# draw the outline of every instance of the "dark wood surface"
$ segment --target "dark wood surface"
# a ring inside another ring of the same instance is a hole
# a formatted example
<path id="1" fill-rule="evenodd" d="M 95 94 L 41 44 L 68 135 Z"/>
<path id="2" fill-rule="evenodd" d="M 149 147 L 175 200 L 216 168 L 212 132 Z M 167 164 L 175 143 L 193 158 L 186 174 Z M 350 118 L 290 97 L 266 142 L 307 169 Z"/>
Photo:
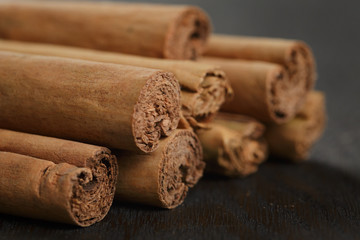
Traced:
<path id="1" fill-rule="evenodd" d="M 360 239 L 360 92 L 360 24 L 359 3 L 355 1 L 316 1 L 310 0 L 296 1 L 280 0 L 276 1 L 262 0 L 205 1 L 178 1 L 162 1 L 170 3 L 192 3 L 204 8 L 212 18 L 215 32 L 249 35 L 292 38 L 305 40 L 313 49 L 318 63 L 319 79 L 316 88 L 326 92 L 329 120 L 326 134 L 315 147 L 310 161 L 300 164 L 288 164 L 272 159 L 261 167 L 258 173 L 245 179 L 229 179 L 217 177 L 206 177 L 192 190 L 182 206 L 170 211 L 143 206 L 115 203 L 107 217 L 101 222 L 85 229 L 59 224 L 5 215 L 0 215 L 0 239 L 145 239 L 252 239 L 256 238 L 267 239 Z"/>
<path id="2" fill-rule="evenodd" d="M 106 218 L 101 222 L 85 229 L 59 224 L 1 215 L 0 220 L 1 238 L 17 239 L 24 238 L 36 239 L 40 237 L 47 239 L 215 239 L 237 239 L 241 238 L 286 239 L 355 239 L 359 237 L 360 221 L 360 182 L 350 175 L 337 169 L 322 164 L 310 162 L 298 165 L 269 162 L 261 167 L 259 173 L 242 180 L 208 177 L 202 180 L 191 192 L 183 205 L 173 210 L 160 210 L 149 207 L 135 205 L 115 204 Z"/>

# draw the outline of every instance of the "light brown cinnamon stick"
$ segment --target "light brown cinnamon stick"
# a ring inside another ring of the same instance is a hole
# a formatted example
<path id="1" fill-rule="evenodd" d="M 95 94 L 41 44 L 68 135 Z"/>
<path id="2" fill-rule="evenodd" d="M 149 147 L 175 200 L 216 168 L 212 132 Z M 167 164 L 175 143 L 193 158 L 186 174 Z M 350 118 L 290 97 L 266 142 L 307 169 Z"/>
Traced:
<path id="1" fill-rule="evenodd" d="M 315 61 L 311 49 L 303 42 L 298 40 L 294 40 L 271 38 L 251 37 L 222 35 L 218 35 L 214 34 L 209 40 L 209 43 L 207 47 L 206 55 L 215 57 L 239 59 L 263 61 L 280 64 L 285 68 L 292 82 L 304 82 L 304 89 L 307 91 L 311 90 L 314 85 L 316 77 L 316 72 Z"/>
<path id="2" fill-rule="evenodd" d="M 308 94 L 305 103 L 303 107 L 293 120 L 283 125 L 278 125 L 272 124 L 267 127 L 266 135 L 265 135 L 269 145 L 270 154 L 292 161 L 297 162 L 305 160 L 309 157 L 309 152 L 314 143 L 320 138 L 324 130 L 326 122 L 325 97 L 323 92 L 313 91 Z"/>
<path id="3" fill-rule="evenodd" d="M 49 56 L 54 56 L 74 58 L 101 62 L 122 64 L 160 69 L 174 73 L 182 88 L 182 110 L 185 118 L 195 125 L 199 125 L 197 122 L 206 122 L 213 114 L 217 112 L 223 103 L 233 95 L 227 79 L 223 71 L 218 68 L 211 65 L 188 61 L 171 60 L 157 59 L 130 55 L 71 47 L 67 47 L 55 45 L 30 43 L 12 41 L 0 40 L 0 50 Z"/>
<path id="4" fill-rule="evenodd" d="M 0 37 L 8 39 L 60 44 L 127 53 L 161 58 L 182 59 L 194 59 L 203 52 L 203 47 L 209 34 L 211 26 L 208 17 L 201 9 L 191 6 L 161 5 L 149 4 L 79 2 L 16 2 L 8 1 L 0 3 Z"/>
<path id="5" fill-rule="evenodd" d="M 239 115 L 221 113 L 215 117 L 214 121 L 210 124 L 208 129 L 201 129 L 197 131 L 198 136 L 202 144 L 204 152 L 204 160 L 206 163 L 206 172 L 232 177 L 245 177 L 257 171 L 259 163 L 260 164 L 267 159 L 267 146 L 264 140 L 263 134 L 265 129 L 263 125 L 251 118 Z"/>
<path id="6" fill-rule="evenodd" d="M 2 112 L 0 116 L 0 127 L 20 131 L 80 141 L 117 148 L 150 152 L 156 150 L 160 137 L 170 135 L 176 128 L 179 120 L 180 104 L 180 92 L 178 83 L 172 74 L 164 71 L 114 64 L 109 64 L 54 57 L 47 57 L 6 52 L 0 52 L 0 108 Z"/>
<path id="7" fill-rule="evenodd" d="M 116 199 L 121 201 L 134 202 L 171 209 L 176 207 L 183 202 L 187 194 L 189 188 L 194 186 L 202 176 L 205 165 L 202 159 L 202 150 L 200 142 L 194 133 L 189 130 L 177 130 L 174 134 L 160 141 L 159 147 L 156 151 L 150 154 L 146 155 L 135 154 L 131 152 L 117 152 L 119 169 L 116 190 Z"/>
<path id="8" fill-rule="evenodd" d="M 265 73 L 268 72 L 267 77 L 274 80 L 267 80 L 266 91 L 272 91 L 267 94 L 270 98 L 265 99 L 260 95 L 261 103 L 268 102 L 268 109 L 262 111 L 268 114 L 270 109 L 273 113 L 265 118 L 263 116 L 251 115 L 263 121 L 268 122 L 283 123 L 293 118 L 295 113 L 299 111 L 305 100 L 306 94 L 313 88 L 316 77 L 315 61 L 311 49 L 303 42 L 296 40 L 291 40 L 271 38 L 248 37 L 220 35 L 213 35 L 210 39 L 206 55 L 223 59 L 237 59 L 244 60 L 259 61 L 277 64 L 278 70 L 266 70 L 261 66 L 262 70 L 257 69 L 258 73 L 263 72 L 263 79 Z M 218 61 L 220 66 L 228 69 L 227 73 L 231 82 L 239 81 L 238 79 L 243 75 L 250 76 L 245 73 L 238 71 L 235 62 L 232 63 L 228 62 Z M 236 107 L 232 107 L 231 112 L 249 115 L 247 112 L 232 110 Z M 260 76 L 256 73 L 249 81 Z M 265 88 L 263 84 L 259 87 L 254 89 Z M 237 93 L 235 89 L 235 95 L 239 95 L 244 92 Z M 252 70 L 249 65 L 245 70 Z M 238 101 L 234 100 L 233 103 L 238 105 Z M 259 64 L 256 64 L 256 68 L 260 68 Z M 232 74 L 235 79 L 231 79 Z"/>
<path id="9" fill-rule="evenodd" d="M 55 164 L 53 162 L 18 154 L 5 152 L 0 152 L 0 212 L 9 214 L 73 224 L 84 227 L 90 225 L 99 220 L 99 216 L 93 215 L 94 211 L 87 211 L 88 204 L 92 205 L 91 201 L 88 197 L 86 187 L 92 179 L 92 174 L 89 168 L 81 168 L 65 163 Z"/>
<path id="10" fill-rule="evenodd" d="M 81 202 L 77 207 L 71 210 L 77 220 L 77 224 L 87 226 L 99 221 L 105 217 L 111 207 L 115 192 L 115 187 L 117 175 L 117 165 L 115 156 L 111 154 L 110 150 L 106 148 L 77 142 L 54 138 L 24 133 L 2 129 L 0 129 L 0 151 L 15 153 L 52 162 L 56 164 L 67 163 L 79 168 L 86 168 L 86 172 L 90 171 L 91 173 L 86 181 L 88 182 L 81 183 L 81 189 L 77 194 L 71 197 Z M 70 201 L 70 199 L 62 199 L 65 201 Z M 18 181 L 15 177 L 12 181 Z M 20 194 L 17 198 L 23 198 Z M 57 220 L 55 215 L 53 220 Z M 21 215 L 21 211 L 17 214 Z"/>
<path id="11" fill-rule="evenodd" d="M 207 57 L 200 60 L 202 61 L 220 66 L 226 72 L 234 92 L 234 96 L 232 100 L 225 103 L 222 107 L 222 111 L 239 114 L 248 115 L 264 122 L 268 122 L 283 123 L 288 121 L 293 118 L 298 110 L 303 105 L 305 88 L 304 89 L 305 79 L 297 82 L 292 81 L 284 67 L 278 64 L 256 61 L 239 60 L 235 59 L 211 58 Z"/>

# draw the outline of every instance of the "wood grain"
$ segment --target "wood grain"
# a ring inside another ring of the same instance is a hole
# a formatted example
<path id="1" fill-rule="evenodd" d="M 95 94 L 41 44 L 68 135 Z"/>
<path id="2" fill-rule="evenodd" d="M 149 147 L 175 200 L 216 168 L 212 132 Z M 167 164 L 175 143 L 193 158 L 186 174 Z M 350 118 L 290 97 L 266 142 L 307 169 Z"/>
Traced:
<path id="1" fill-rule="evenodd" d="M 192 190 L 183 205 L 173 210 L 164 210 L 136 205 L 115 204 L 106 218 L 101 222 L 85 229 L 81 229 L 68 226 L 4 215 L 0 215 L 0 239 L 6 236 L 12 239 L 20 239 L 25 238 L 35 239 L 39 237 L 46 239 L 109 239 L 113 238 L 122 239 L 153 239 L 165 238 L 178 239 L 223 239 L 226 235 L 226 239 L 250 238 L 273 239 L 356 239 L 360 225 L 360 181 L 340 170 L 317 163 L 309 162 L 298 165 L 275 162 L 269 162 L 260 167 L 259 173 L 242 180 L 237 180 L 215 177 L 206 177 Z"/>

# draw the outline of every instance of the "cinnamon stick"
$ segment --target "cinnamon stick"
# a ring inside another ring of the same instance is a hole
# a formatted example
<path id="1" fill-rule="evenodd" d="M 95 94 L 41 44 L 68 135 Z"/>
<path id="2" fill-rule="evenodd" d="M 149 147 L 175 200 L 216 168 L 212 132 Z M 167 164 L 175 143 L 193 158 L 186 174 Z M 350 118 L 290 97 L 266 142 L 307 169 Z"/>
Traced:
<path id="1" fill-rule="evenodd" d="M 74 58 L 101 62 L 123 64 L 144 67 L 160 69 L 174 73 L 182 88 L 182 110 L 185 118 L 196 126 L 203 122 L 207 122 L 212 115 L 217 112 L 223 103 L 233 95 L 227 79 L 223 71 L 218 68 L 211 65 L 188 61 L 170 60 L 158 59 L 115 53 L 71 47 L 67 47 L 55 45 L 0 40 L 0 50 L 49 56 L 54 56 Z"/>
<path id="2" fill-rule="evenodd" d="M 234 96 L 232 100 L 225 103 L 222 107 L 222 111 L 232 113 L 241 114 L 253 117 L 264 122 L 268 122 L 283 123 L 288 121 L 294 117 L 296 113 L 302 105 L 304 100 L 305 87 L 305 78 L 295 82 L 289 76 L 285 68 L 279 64 L 257 61 L 252 61 L 233 59 L 228 59 L 207 57 L 200 60 L 205 62 L 220 66 L 226 72 L 234 92 Z"/>
<path id="3" fill-rule="evenodd" d="M 203 52 L 203 48 L 211 28 L 207 15 L 200 8 L 189 6 L 121 3 L 70 2 L 0 2 L 0 38 L 38 42 L 51 43 L 120 52 L 160 58 L 181 59 L 194 59 Z"/>
<path id="4" fill-rule="evenodd" d="M 217 115 L 213 122 L 210 124 L 208 129 L 201 129 L 197 131 L 198 136 L 202 144 L 204 152 L 204 160 L 206 163 L 206 172 L 221 175 L 232 177 L 245 177 L 257 171 L 258 167 L 267 157 L 267 146 L 264 140 L 263 134 L 265 129 L 263 125 L 251 118 L 239 115 L 227 114 L 222 113 Z"/>
<path id="5" fill-rule="evenodd" d="M 202 176 L 205 165 L 202 159 L 202 150 L 200 142 L 194 133 L 189 130 L 177 130 L 174 134 L 160 141 L 159 147 L 155 152 L 146 155 L 142 155 L 124 151 L 115 153 L 118 158 L 118 179 L 116 189 L 116 199 L 121 201 L 134 202 L 171 209 L 176 207 L 183 202 L 187 194 L 189 188 L 194 186 Z"/>
<path id="6" fill-rule="evenodd" d="M 111 154 L 110 150 L 106 148 L 77 142 L 54 138 L 0 129 L 0 152 L 9 152 L 24 155 L 23 159 L 27 159 L 34 163 L 35 170 L 37 164 L 42 162 L 34 159 L 42 159 L 48 166 L 62 166 L 61 163 L 66 163 L 70 166 L 63 169 L 73 169 L 78 172 L 82 169 L 88 176 L 84 182 L 77 176 L 75 176 L 81 184 L 76 188 L 80 188 L 73 196 L 68 192 L 60 193 L 69 195 L 67 199 L 60 196 L 64 202 L 59 204 L 65 205 L 76 201 L 78 205 L 70 209 L 60 209 L 70 215 L 74 215 L 75 224 L 82 226 L 88 226 L 103 219 L 106 215 L 111 207 L 115 192 L 115 187 L 117 175 L 117 165 L 115 156 Z M 19 163 L 19 169 L 29 163 Z M 54 186 L 48 191 L 60 191 L 55 189 L 58 186 Z M 52 216 L 52 220 L 61 221 L 56 216 Z M 53 213 L 57 209 L 51 209 L 51 205 L 47 206 Z M 18 195 L 19 200 L 28 196 Z M 65 174 L 70 180 L 75 178 Z M 75 189 L 76 184 L 72 181 L 73 187 L 71 188 Z M 49 161 L 50 161 L 58 165 L 50 165 Z M 17 178 L 12 178 L 14 182 L 18 181 Z M 30 217 L 36 217 L 37 215 L 30 215 Z M 18 215 L 23 214 L 19 210 Z M 35 191 L 30 194 L 36 194 Z M 66 222 L 71 223 L 68 219 Z M 12 155 L 17 159 L 16 155 Z M 32 178 L 29 174 L 28 178 Z M 60 185 L 57 189 L 61 189 Z"/>
<path id="7" fill-rule="evenodd" d="M 317 91 L 313 91 L 308 94 L 304 106 L 294 119 L 287 123 L 282 125 L 278 125 L 272 124 L 267 127 L 267 130 L 265 135 L 269 145 L 270 154 L 295 162 L 299 162 L 307 159 L 311 148 L 316 141 L 320 138 L 324 130 L 326 122 L 325 95 L 321 92 Z"/>
<path id="8" fill-rule="evenodd" d="M 63 163 L 67 163 L 77 167 L 90 169 L 91 173 L 91 177 L 88 182 L 81 185 L 84 189 L 81 196 L 77 197 L 82 199 L 83 204 L 77 213 L 82 222 L 89 222 L 84 224 L 91 224 L 102 220 L 106 215 L 109 210 L 113 200 L 115 192 L 115 188 L 117 173 L 117 165 L 115 156 L 111 154 L 110 150 L 106 148 L 82 143 L 55 138 L 36 135 L 1 129 L 0 130 L 0 151 L 6 152 L 10 152 L 50 161 L 56 164 Z"/>
<path id="9" fill-rule="evenodd" d="M 5 52 L 0 52 L 0 108 L 2 112 L 0 116 L 0 127 L 20 131 L 85 142 L 117 148 L 150 152 L 156 150 L 160 137 L 169 135 L 176 129 L 180 116 L 180 95 L 179 84 L 171 73 L 158 70 L 135 67 L 116 64 L 108 64 L 71 59 L 30 55 Z"/>
<path id="10" fill-rule="evenodd" d="M 88 211 L 87 207 L 93 210 L 93 199 L 89 198 L 88 191 L 86 188 L 93 177 L 89 168 L 81 168 L 65 163 L 55 164 L 53 162 L 18 154 L 5 152 L 0 152 L 0 212 L 9 214 L 73 224 L 84 227 L 90 225 L 104 217 L 94 215 L 94 211 Z"/>
<path id="11" fill-rule="evenodd" d="M 303 42 L 298 40 L 294 40 L 271 38 L 251 37 L 222 35 L 218 35 L 214 34 L 209 40 L 209 43 L 207 47 L 206 55 L 216 57 L 238 59 L 263 61 L 280 64 L 285 68 L 292 82 L 303 82 L 304 90 L 308 91 L 313 88 L 316 77 L 316 70 L 314 57 L 310 48 Z M 307 95 L 305 91 L 303 95 Z"/>

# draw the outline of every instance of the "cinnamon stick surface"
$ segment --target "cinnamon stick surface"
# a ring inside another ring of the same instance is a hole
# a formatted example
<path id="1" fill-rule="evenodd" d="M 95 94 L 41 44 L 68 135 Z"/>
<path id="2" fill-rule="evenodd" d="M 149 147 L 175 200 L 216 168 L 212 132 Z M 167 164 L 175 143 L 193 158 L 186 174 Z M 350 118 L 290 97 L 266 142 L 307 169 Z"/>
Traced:
<path id="1" fill-rule="evenodd" d="M 0 151 L 0 212 L 9 214 L 73 224 L 84 227 L 92 224 L 100 220 L 98 216 L 94 215 L 94 211 L 88 211 L 92 210 L 93 200 L 87 193 L 87 186 L 93 177 L 89 168 L 81 168 L 65 163 L 56 164 L 50 161 L 40 159 L 18 154 Z"/>
<path id="2" fill-rule="evenodd" d="M 180 59 L 194 59 L 203 52 L 203 47 L 208 37 L 211 27 L 208 17 L 201 9 L 191 6 L 122 3 L 96 2 L 16 2 L 6 1 L 0 3 L 0 37 L 2 38 L 35 42 L 51 43 L 97 49 L 161 58 Z"/>
<path id="3" fill-rule="evenodd" d="M 265 136 L 269 145 L 270 154 L 292 161 L 297 162 L 305 160 L 309 157 L 310 150 L 313 145 L 321 136 L 325 128 L 326 120 L 325 97 L 324 93 L 317 91 L 311 91 L 307 97 L 304 106 L 294 119 L 287 123 L 282 125 L 278 125 L 272 124 L 268 126 Z"/>
<path id="4" fill-rule="evenodd" d="M 67 47 L 47 44 L 29 43 L 12 41 L 0 40 L 0 50 L 49 56 L 54 56 L 74 58 L 102 62 L 122 64 L 144 67 L 160 69 L 174 73 L 182 88 L 182 110 L 185 118 L 197 126 L 197 122 L 206 122 L 213 114 L 217 112 L 223 103 L 232 96 L 232 91 L 228 81 L 223 71 L 218 68 L 211 65 L 188 61 L 170 60 L 158 59 L 115 53 L 71 47 Z"/>
<path id="5" fill-rule="evenodd" d="M 257 171 L 259 163 L 260 164 L 267 159 L 267 146 L 264 140 L 263 134 L 265 129 L 263 125 L 251 118 L 239 115 L 221 113 L 215 117 L 214 121 L 210 124 L 208 129 L 201 129 L 197 131 L 198 136 L 202 144 L 204 153 L 204 160 L 206 163 L 206 172 L 232 177 L 245 177 Z"/>
<path id="6" fill-rule="evenodd" d="M 295 82 L 289 76 L 285 68 L 279 64 L 257 61 L 249 61 L 245 60 L 204 57 L 201 61 L 219 66 L 224 70 L 228 77 L 234 92 L 234 96 L 232 100 L 225 103 L 222 107 L 222 111 L 250 116 L 262 121 L 267 122 L 283 123 L 288 121 L 294 117 L 296 113 L 302 105 L 304 101 L 304 93 L 308 91 L 305 88 L 306 82 L 305 78 Z"/>
<path id="7" fill-rule="evenodd" d="M 216 34 L 210 37 L 205 55 L 216 57 L 237 59 L 254 60 L 275 63 L 282 65 L 286 70 L 292 82 L 304 82 L 304 89 L 308 91 L 312 89 L 314 85 L 316 77 L 316 70 L 314 57 L 310 48 L 303 42 L 298 40 L 294 40 L 271 38 L 254 37 L 234 36 Z"/>
<path id="8" fill-rule="evenodd" d="M 145 155 L 136 154 L 131 152 L 117 152 L 119 170 L 116 191 L 116 199 L 121 201 L 134 202 L 171 209 L 176 207 L 183 202 L 187 194 L 189 188 L 194 186 L 202 176 L 205 165 L 202 159 L 202 150 L 200 142 L 195 134 L 189 130 L 177 130 L 174 134 L 160 141 L 159 147 L 155 152 Z"/>
<path id="9" fill-rule="evenodd" d="M 20 131 L 80 141 L 117 148 L 150 152 L 156 150 L 160 137 L 170 135 L 177 127 L 180 116 L 180 95 L 179 84 L 171 73 L 157 70 L 114 64 L 92 62 L 81 60 L 20 54 L 8 52 L 0 52 L 0 108 L 2 112 L 0 116 L 0 127 Z"/>
<path id="10" fill-rule="evenodd" d="M 80 168 L 85 168 L 91 170 L 91 176 L 87 183 L 83 183 L 82 186 L 84 189 L 78 197 L 82 200 L 82 204 L 77 211 L 78 218 L 87 225 L 100 221 L 105 217 L 111 207 L 115 192 L 115 187 L 117 175 L 117 166 L 116 157 L 111 154 L 110 150 L 106 148 L 77 142 L 54 138 L 24 133 L 2 129 L 0 129 L 0 151 L 15 153 L 41 159 L 52 162 L 56 164 L 67 163 Z"/>

